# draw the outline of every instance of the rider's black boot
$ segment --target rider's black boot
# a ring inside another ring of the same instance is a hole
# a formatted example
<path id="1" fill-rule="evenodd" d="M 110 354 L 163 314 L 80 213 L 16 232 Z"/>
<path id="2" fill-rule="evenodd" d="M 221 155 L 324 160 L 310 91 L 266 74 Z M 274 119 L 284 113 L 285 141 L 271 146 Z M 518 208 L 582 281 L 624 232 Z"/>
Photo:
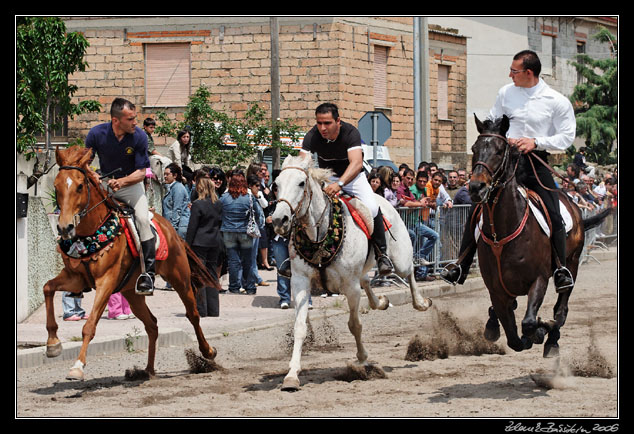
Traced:
<path id="1" fill-rule="evenodd" d="M 371 239 L 376 248 L 375 250 L 376 256 L 377 266 L 380 276 L 388 275 L 393 273 L 393 265 L 387 254 L 387 247 L 384 222 L 381 210 L 379 209 L 376 217 L 374 217 L 374 230 Z"/>
<path id="2" fill-rule="evenodd" d="M 152 295 L 154 288 L 155 264 L 155 238 L 146 241 L 142 241 L 141 245 L 145 267 L 145 275 L 141 275 L 136 286 L 136 294 L 143 295 Z"/>
<path id="3" fill-rule="evenodd" d="M 557 293 L 561 293 L 569 291 L 574 285 L 574 280 L 570 271 L 566 267 L 566 234 L 565 229 L 561 229 L 561 230 L 554 232 L 552 236 L 552 243 L 554 252 L 559 260 L 558 268 L 554 271 L 553 278 Z"/>

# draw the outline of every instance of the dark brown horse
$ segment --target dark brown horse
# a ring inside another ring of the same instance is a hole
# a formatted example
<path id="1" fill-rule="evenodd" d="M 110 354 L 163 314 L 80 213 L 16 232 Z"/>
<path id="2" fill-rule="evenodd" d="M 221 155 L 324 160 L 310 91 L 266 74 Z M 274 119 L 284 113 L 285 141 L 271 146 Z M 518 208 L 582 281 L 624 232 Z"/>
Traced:
<path id="1" fill-rule="evenodd" d="M 58 229 L 63 238 L 72 241 L 98 234 L 104 237 L 105 247 L 87 256 L 71 257 L 60 250 L 65 266 L 57 277 L 47 282 L 44 287 L 48 336 L 46 353 L 48 357 L 57 357 L 61 352 L 62 346 L 57 334 L 53 300 L 55 291 L 68 291 L 80 295 L 85 288 L 94 288 L 96 292 L 91 313 L 82 331 L 83 342 L 78 359 L 66 378 L 83 380 L 87 348 L 95 333 L 97 323 L 103 312 L 112 293 L 120 289 L 128 301 L 135 316 L 142 321 L 149 338 L 148 359 L 145 370 L 151 376 L 155 375 L 154 366 L 158 330 L 157 321 L 150 311 L 145 301 L 145 296 L 135 294 L 135 283 L 140 272 L 125 236 L 118 227 L 121 217 L 120 212 L 101 184 L 99 178 L 88 166 L 92 158 L 92 150 L 76 146 L 63 150 L 56 150 L 56 159 L 60 169 L 54 183 L 58 205 L 60 209 Z M 167 257 L 163 260 L 157 260 L 156 271 L 174 287 L 186 308 L 186 315 L 194 328 L 202 356 L 213 360 L 218 352 L 207 343 L 199 324 L 200 317 L 196 307 L 195 294 L 196 287 L 208 286 L 219 289 L 218 282 L 211 276 L 192 250 L 178 235 L 170 223 L 159 215 L 154 215 L 154 221 L 164 235 L 168 248 Z M 107 220 L 113 229 L 109 241 L 102 230 Z"/>
<path id="2" fill-rule="evenodd" d="M 478 243 L 478 255 L 481 274 L 489 292 L 492 305 L 485 331 L 485 337 L 492 342 L 500 337 L 499 322 L 503 326 L 509 347 L 516 351 L 528 350 L 535 343 L 541 344 L 547 333 L 548 338 L 544 346 L 544 357 L 556 356 L 558 352 L 559 329 L 564 325 L 568 312 L 568 303 L 572 290 L 560 293 L 554 308 L 554 320 L 545 322 L 536 316 L 543 301 L 553 269 L 554 254 L 551 247 L 551 242 L 528 207 L 528 201 L 518 190 L 517 170 L 521 155 L 517 149 L 509 145 L 505 137 L 510 121 L 506 116 L 494 121 L 488 120 L 483 123 L 476 118 L 476 124 L 480 135 L 473 146 L 472 175 L 469 188 L 473 202 L 479 202 L 483 221 L 481 233 Z M 583 221 L 580 209 L 560 190 L 559 196 L 572 217 L 573 227 L 568 234 L 566 248 L 566 265 L 575 280 L 584 243 L 584 230 L 599 223 L 605 215 Z M 522 321 L 522 338 L 518 336 L 514 312 L 517 307 L 517 296 L 528 296 L 526 313 Z"/>

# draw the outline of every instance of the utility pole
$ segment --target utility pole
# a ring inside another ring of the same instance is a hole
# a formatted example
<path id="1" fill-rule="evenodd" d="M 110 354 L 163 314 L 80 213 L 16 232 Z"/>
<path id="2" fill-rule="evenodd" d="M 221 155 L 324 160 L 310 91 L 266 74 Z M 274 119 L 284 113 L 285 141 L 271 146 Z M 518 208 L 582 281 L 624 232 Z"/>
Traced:
<path id="1" fill-rule="evenodd" d="M 279 142 L 279 136 L 278 123 L 280 115 L 280 88 L 279 65 L 279 26 L 277 17 L 270 17 L 271 52 L 271 95 L 272 137 L 272 142 Z M 272 166 L 274 170 L 281 168 L 280 153 L 280 147 L 275 147 L 274 149 Z"/>
<path id="2" fill-rule="evenodd" d="M 414 158 L 415 168 L 422 161 L 431 161 L 430 107 L 429 98 L 429 59 L 428 36 L 428 26 L 426 17 L 414 17 L 414 46 L 413 51 L 414 85 Z"/>

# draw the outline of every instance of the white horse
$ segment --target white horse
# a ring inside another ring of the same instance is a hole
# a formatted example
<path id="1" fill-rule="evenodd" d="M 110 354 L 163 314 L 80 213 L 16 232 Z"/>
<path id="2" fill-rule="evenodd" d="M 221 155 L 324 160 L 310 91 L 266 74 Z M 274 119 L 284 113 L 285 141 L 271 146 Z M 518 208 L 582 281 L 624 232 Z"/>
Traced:
<path id="1" fill-rule="evenodd" d="M 364 289 L 372 309 L 387 309 L 389 302 L 385 296 L 376 297 L 371 288 L 367 273 L 375 264 L 375 256 L 367 236 L 356 224 L 346 206 L 342 207 L 345 235 L 337 254 L 327 266 L 320 268 L 310 264 L 299 255 L 294 238 L 297 228 L 304 228 L 306 236 L 313 242 L 324 239 L 329 227 L 331 208 L 329 199 L 322 190 L 322 186 L 332 175 L 331 171 L 312 167 L 312 160 L 290 156 L 284 161 L 281 172 L 275 182 L 278 189 L 278 203 L 272 217 L 274 230 L 279 234 L 290 238 L 289 250 L 292 272 L 291 287 L 296 306 L 296 316 L 294 328 L 294 345 L 289 371 L 284 380 L 282 390 L 294 391 L 299 389 L 299 379 L 301 352 L 307 329 L 306 322 L 311 282 L 321 280 L 330 292 L 344 294 L 349 304 L 349 329 L 355 338 L 357 347 L 357 363 L 362 366 L 367 365 L 368 356 L 361 341 L 361 327 L 358 311 L 361 296 L 360 287 Z M 415 282 L 413 262 L 413 250 L 407 229 L 394 207 L 377 194 L 376 198 L 384 216 L 391 224 L 391 228 L 386 232 L 387 252 L 394 266 L 394 272 L 402 278 L 408 279 L 414 308 L 425 312 L 431 305 L 431 300 L 423 297 Z"/>

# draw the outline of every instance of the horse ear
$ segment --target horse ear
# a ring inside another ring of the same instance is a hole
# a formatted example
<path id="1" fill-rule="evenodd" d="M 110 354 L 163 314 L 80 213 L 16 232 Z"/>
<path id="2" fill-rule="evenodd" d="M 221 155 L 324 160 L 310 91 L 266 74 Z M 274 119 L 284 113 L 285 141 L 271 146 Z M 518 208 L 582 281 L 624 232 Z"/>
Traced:
<path id="1" fill-rule="evenodd" d="M 83 167 L 88 165 L 92 162 L 93 158 L 93 152 L 92 148 L 86 148 L 86 150 L 84 154 L 81 158 L 79 162 L 79 167 Z"/>
<path id="2" fill-rule="evenodd" d="M 59 167 L 66 165 L 64 161 L 58 145 L 55 150 L 56 162 Z"/>
<path id="3" fill-rule="evenodd" d="M 510 126 L 510 119 L 505 115 L 503 115 L 500 125 L 500 131 L 501 135 L 506 136 L 506 134 Z"/>
<path id="4" fill-rule="evenodd" d="M 484 125 L 482 123 L 478 118 L 476 114 L 474 112 L 474 117 L 477 129 L 480 134 L 482 133 L 484 129 Z"/>

